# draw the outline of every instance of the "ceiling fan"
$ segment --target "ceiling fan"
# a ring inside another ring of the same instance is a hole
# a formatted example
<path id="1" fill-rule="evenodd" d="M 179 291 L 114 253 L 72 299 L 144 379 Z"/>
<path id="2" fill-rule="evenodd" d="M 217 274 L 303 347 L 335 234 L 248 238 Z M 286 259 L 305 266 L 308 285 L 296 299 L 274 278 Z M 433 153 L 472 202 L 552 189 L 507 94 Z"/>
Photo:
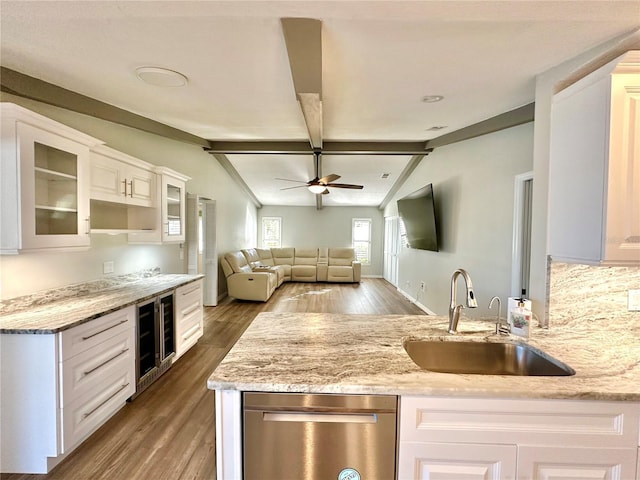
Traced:
<path id="1" fill-rule="evenodd" d="M 286 190 L 304 187 L 307 187 L 313 194 L 329 194 L 330 192 L 327 187 L 335 188 L 358 189 L 363 189 L 363 185 L 339 183 L 333 183 L 342 176 L 335 174 L 331 174 L 319 178 L 320 164 L 320 151 L 314 148 L 315 170 L 315 178 L 306 182 L 295 180 L 280 178 L 275 178 L 278 180 L 301 183 L 304 184 L 291 187 L 282 188 L 281 190 Z"/>

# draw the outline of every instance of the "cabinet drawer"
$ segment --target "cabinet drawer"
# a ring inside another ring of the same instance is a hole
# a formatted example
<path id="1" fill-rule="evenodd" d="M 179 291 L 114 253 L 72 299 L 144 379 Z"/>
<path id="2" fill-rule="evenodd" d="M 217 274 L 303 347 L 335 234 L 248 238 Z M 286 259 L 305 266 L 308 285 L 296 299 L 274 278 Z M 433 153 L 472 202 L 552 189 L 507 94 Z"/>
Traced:
<path id="1" fill-rule="evenodd" d="M 135 391 L 135 380 L 132 368 L 125 372 L 102 378 L 96 390 L 87 392 L 61 409 L 62 425 L 63 453 L 71 450 L 98 428 L 120 408 Z"/>
<path id="2" fill-rule="evenodd" d="M 638 439 L 638 419 L 640 412 L 640 404 L 631 402 L 596 402 L 565 400 L 481 399 L 422 397 L 403 397 L 401 399 L 401 441 L 472 443 L 502 443 L 553 446 L 572 445 L 576 446 L 595 447 L 606 444 L 610 448 L 634 446 Z"/>
<path id="3" fill-rule="evenodd" d="M 193 309 L 202 305 L 202 281 L 201 280 L 176 288 L 176 312 L 179 318 L 182 315 L 187 315 Z"/>
<path id="4" fill-rule="evenodd" d="M 96 319 L 62 332 L 60 336 L 62 361 L 66 360 L 84 351 L 93 347 L 114 336 L 126 331 L 130 331 L 132 336 L 135 328 L 135 306 L 132 306 L 113 312 Z"/>
<path id="5" fill-rule="evenodd" d="M 62 363 L 62 384 L 60 404 L 64 407 L 87 392 L 98 390 L 105 377 L 120 374 L 129 371 L 134 372 L 135 356 L 135 350 L 134 337 L 131 332 L 124 332 L 109 339 L 93 348 L 85 351 L 73 357 Z"/>

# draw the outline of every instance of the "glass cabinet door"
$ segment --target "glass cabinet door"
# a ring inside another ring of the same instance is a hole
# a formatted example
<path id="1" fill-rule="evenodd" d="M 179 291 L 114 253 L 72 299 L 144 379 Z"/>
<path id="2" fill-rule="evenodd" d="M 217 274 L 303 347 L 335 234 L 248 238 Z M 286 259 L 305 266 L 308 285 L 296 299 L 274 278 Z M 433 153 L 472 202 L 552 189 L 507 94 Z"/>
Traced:
<path id="1" fill-rule="evenodd" d="M 37 248 L 89 246 L 89 203 L 87 177 L 88 169 L 88 148 L 78 143 L 25 124 L 18 124 L 18 133 L 20 145 L 22 202 L 22 249 Z"/>
<path id="2" fill-rule="evenodd" d="M 184 241 L 185 237 L 185 183 L 163 174 L 162 184 L 164 200 L 163 237 L 163 241 Z"/>

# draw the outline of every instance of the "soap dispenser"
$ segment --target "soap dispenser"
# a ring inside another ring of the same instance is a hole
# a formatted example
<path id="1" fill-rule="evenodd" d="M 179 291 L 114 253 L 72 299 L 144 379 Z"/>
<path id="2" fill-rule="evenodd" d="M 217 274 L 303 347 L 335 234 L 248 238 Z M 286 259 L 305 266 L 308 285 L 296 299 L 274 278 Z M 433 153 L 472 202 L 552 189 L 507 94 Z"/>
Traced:
<path id="1" fill-rule="evenodd" d="M 518 300 L 518 306 L 511 311 L 511 320 L 512 324 L 511 329 L 512 334 L 529 339 L 530 328 L 532 317 L 532 311 L 526 308 L 524 299 L 523 297 Z"/>

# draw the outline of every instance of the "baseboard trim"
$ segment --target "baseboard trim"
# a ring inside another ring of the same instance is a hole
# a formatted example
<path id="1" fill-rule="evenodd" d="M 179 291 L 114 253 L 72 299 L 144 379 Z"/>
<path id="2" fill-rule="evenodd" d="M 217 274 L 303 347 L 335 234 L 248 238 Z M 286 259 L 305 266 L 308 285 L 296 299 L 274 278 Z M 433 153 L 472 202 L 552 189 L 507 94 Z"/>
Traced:
<path id="1" fill-rule="evenodd" d="M 397 288 L 397 290 L 400 294 L 406 298 L 423 311 L 429 315 L 433 315 L 436 316 L 437 314 L 429 309 L 428 307 L 421 303 L 415 298 L 411 296 L 411 295 L 399 288 Z"/>

